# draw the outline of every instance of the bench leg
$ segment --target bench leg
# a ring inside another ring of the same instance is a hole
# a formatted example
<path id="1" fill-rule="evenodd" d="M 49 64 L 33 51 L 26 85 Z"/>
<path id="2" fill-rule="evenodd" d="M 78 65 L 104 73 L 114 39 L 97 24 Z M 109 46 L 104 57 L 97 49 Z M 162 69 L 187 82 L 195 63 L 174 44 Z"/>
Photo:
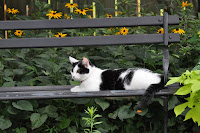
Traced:
<path id="1" fill-rule="evenodd" d="M 164 104 L 163 108 L 164 110 L 164 128 L 163 126 L 164 133 L 167 133 L 168 131 L 168 127 L 167 129 L 168 125 L 168 96 L 164 96 L 162 97 Z"/>

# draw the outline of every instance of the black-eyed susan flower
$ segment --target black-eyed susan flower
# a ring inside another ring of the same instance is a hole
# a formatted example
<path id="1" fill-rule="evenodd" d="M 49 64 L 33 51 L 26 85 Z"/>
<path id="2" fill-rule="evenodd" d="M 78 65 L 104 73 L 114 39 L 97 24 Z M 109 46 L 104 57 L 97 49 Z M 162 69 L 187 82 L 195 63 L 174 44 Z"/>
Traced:
<path id="1" fill-rule="evenodd" d="M 183 0 L 182 4 L 182 8 L 183 8 L 189 5 L 192 5 L 192 3 L 188 3 L 188 1 L 184 2 Z"/>
<path id="2" fill-rule="evenodd" d="M 87 8 L 84 9 L 88 11 L 93 11 L 93 9 Z"/>
<path id="3" fill-rule="evenodd" d="M 108 29 L 110 30 L 108 31 L 113 31 L 115 29 L 112 27 Z"/>
<path id="4" fill-rule="evenodd" d="M 200 30 L 198 33 L 200 39 Z"/>
<path id="5" fill-rule="evenodd" d="M 112 15 L 106 14 L 107 18 L 112 18 Z"/>
<path id="6" fill-rule="evenodd" d="M 53 35 L 58 38 L 60 37 L 64 37 L 68 35 L 66 34 L 65 34 L 58 32 L 58 34 L 57 35 Z"/>
<path id="7" fill-rule="evenodd" d="M 78 6 L 78 4 L 76 3 L 66 3 L 65 7 L 70 8 L 77 8 Z"/>
<path id="8" fill-rule="evenodd" d="M 162 34 L 164 33 L 164 29 L 162 28 L 161 28 L 156 32 Z"/>
<path id="9" fill-rule="evenodd" d="M 124 27 L 120 29 L 120 33 L 123 35 L 127 35 L 129 29 L 127 29 Z"/>
<path id="10" fill-rule="evenodd" d="M 123 13 L 119 11 L 115 11 L 116 16 L 117 15 L 121 14 Z"/>
<path id="11" fill-rule="evenodd" d="M 20 30 L 16 30 L 14 33 L 15 35 L 21 37 L 23 33 L 24 32 Z"/>
<path id="12" fill-rule="evenodd" d="M 175 33 L 179 33 L 180 35 L 185 34 L 185 31 L 179 28 L 180 29 L 173 29 L 172 32 Z"/>
<path id="13" fill-rule="evenodd" d="M 0 39 L 2 39 L 1 36 Z"/>
<path id="14" fill-rule="evenodd" d="M 118 32 L 114 35 L 120 35 L 122 33 Z"/>
<path id="15" fill-rule="evenodd" d="M 76 8 L 76 10 L 74 11 L 76 14 L 80 13 L 78 14 L 86 15 L 87 10 L 83 9 L 80 9 Z"/>
<path id="16" fill-rule="evenodd" d="M 9 13 L 15 14 L 19 13 L 19 10 L 17 9 L 11 8 L 13 9 L 8 8 L 7 11 Z"/>
<path id="17" fill-rule="evenodd" d="M 65 13 L 64 16 L 66 19 L 70 19 L 70 16 L 67 15 L 67 13 Z"/>
<path id="18" fill-rule="evenodd" d="M 45 15 L 48 16 L 49 16 L 50 20 L 52 18 L 57 19 L 61 18 L 62 14 L 62 12 L 57 13 L 57 11 L 49 10 L 51 11 L 47 14 Z"/>
<path id="19" fill-rule="evenodd" d="M 92 16 L 90 15 L 88 15 L 88 18 L 92 19 Z"/>

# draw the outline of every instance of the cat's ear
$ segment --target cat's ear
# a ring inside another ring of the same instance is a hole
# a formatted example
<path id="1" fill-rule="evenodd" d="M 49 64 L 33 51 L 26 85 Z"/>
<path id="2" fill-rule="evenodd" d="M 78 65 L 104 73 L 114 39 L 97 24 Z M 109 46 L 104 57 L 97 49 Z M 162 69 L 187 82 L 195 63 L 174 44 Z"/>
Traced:
<path id="1" fill-rule="evenodd" d="M 69 55 L 69 60 L 71 64 L 78 62 L 78 60 L 70 56 Z"/>
<path id="2" fill-rule="evenodd" d="M 83 57 L 82 64 L 87 68 L 89 65 L 89 60 L 87 58 Z"/>

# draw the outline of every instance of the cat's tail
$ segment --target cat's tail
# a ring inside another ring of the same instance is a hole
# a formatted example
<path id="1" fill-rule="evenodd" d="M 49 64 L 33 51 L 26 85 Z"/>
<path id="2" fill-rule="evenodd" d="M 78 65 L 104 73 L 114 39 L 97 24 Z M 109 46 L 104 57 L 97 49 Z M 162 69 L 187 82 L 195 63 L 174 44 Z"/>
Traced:
<path id="1" fill-rule="evenodd" d="M 148 89 L 147 89 L 142 97 L 141 101 L 139 103 L 136 107 L 136 108 L 139 114 L 145 107 L 147 107 L 150 103 L 151 101 L 154 96 L 155 93 L 164 88 L 164 77 L 162 74 L 160 83 L 156 84 L 154 84 L 150 85 Z"/>

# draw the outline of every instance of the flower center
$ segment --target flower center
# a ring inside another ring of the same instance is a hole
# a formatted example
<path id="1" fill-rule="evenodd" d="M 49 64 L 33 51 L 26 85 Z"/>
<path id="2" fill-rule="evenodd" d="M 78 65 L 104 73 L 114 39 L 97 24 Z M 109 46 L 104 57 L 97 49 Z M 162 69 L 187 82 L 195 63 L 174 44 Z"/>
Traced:
<path id="1" fill-rule="evenodd" d="M 55 11 L 53 14 L 54 15 L 56 15 Z"/>
<path id="2" fill-rule="evenodd" d="M 61 37 L 61 35 L 58 36 Z"/>

